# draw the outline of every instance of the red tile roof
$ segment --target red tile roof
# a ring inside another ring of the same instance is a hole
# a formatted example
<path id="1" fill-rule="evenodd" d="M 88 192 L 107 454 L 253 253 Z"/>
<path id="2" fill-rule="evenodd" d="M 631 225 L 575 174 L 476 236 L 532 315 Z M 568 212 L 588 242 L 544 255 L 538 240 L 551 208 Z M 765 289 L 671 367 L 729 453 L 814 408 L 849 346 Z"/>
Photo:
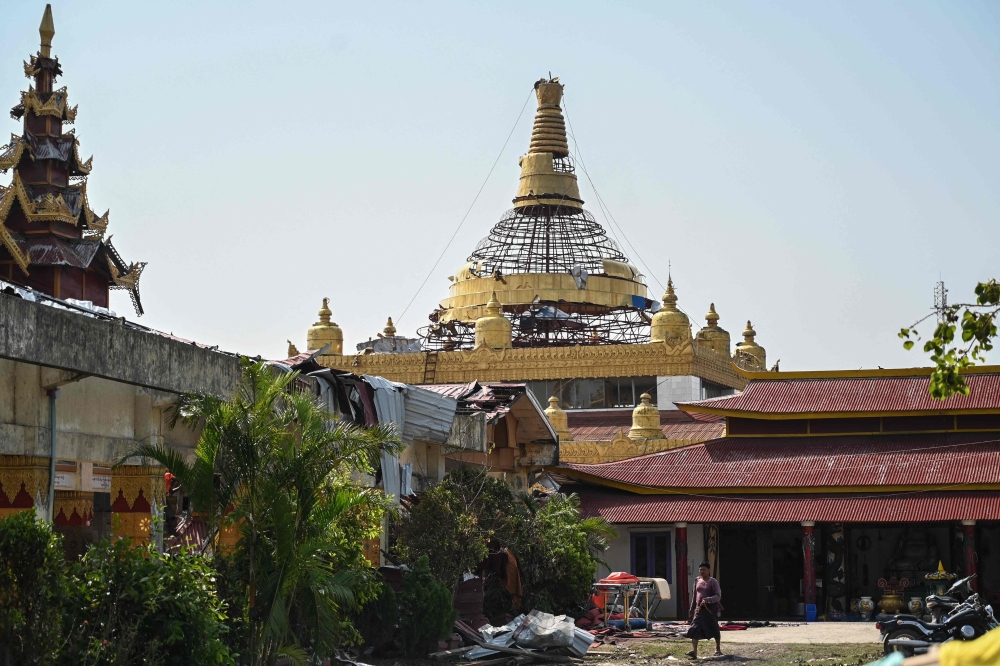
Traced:
<path id="1" fill-rule="evenodd" d="M 756 488 L 806 488 L 988 484 L 1000 485 L 1000 433 L 951 433 L 947 434 L 763 438 L 728 437 L 616 462 L 597 464 L 564 463 L 559 470 L 566 475 L 598 482 L 609 481 L 654 491 L 683 488 L 714 490 Z"/>
<path id="2" fill-rule="evenodd" d="M 627 433 L 632 424 L 632 409 L 614 409 L 610 410 L 578 411 L 574 410 L 567 411 L 569 429 L 573 436 L 574 441 L 611 441 L 623 430 Z M 725 429 L 724 417 L 702 414 L 689 414 L 675 409 L 673 410 L 660 410 L 661 427 L 666 438 L 678 440 L 703 441 L 723 436 Z"/>
<path id="3" fill-rule="evenodd" d="M 751 380 L 744 391 L 738 395 L 678 404 L 681 409 L 731 415 L 864 413 L 927 412 L 940 413 L 944 410 L 1000 410 L 1000 374 L 970 374 L 965 377 L 971 390 L 968 396 L 955 396 L 945 401 L 933 399 L 928 393 L 929 371 L 927 376 L 840 378 L 781 379 Z"/>
<path id="4" fill-rule="evenodd" d="M 584 515 L 600 515 L 611 523 L 732 522 L 797 522 L 809 520 L 819 522 L 858 522 L 862 523 L 976 520 L 1000 520 L 1000 492 L 924 492 L 873 494 L 810 495 L 771 495 L 715 497 L 682 495 L 641 495 L 584 490 L 580 492 Z"/>

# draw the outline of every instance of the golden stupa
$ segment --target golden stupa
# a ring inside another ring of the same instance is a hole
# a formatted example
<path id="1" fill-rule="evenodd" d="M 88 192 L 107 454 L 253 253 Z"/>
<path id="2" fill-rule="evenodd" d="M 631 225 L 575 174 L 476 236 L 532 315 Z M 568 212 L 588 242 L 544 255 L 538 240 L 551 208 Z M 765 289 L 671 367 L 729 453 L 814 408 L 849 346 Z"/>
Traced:
<path id="1" fill-rule="evenodd" d="M 737 370 L 764 371 L 765 353 L 749 327 L 734 357 L 728 332 L 719 327 L 714 304 L 710 305 L 706 326 L 692 335 L 690 318 L 682 312 L 671 275 L 662 302 L 651 299 L 643 276 L 583 205 L 561 107 L 564 86 L 554 77 L 534 83 L 538 105 L 528 150 L 519 160 L 520 178 L 512 206 L 451 277 L 449 292 L 414 338 L 399 337 L 391 324 L 379 338 L 358 345 L 358 355 L 341 355 L 336 344 L 316 359 L 323 365 L 360 374 L 378 375 L 409 384 L 425 384 L 511 381 L 526 382 L 539 405 L 550 404 L 549 413 L 559 421 L 561 460 L 586 460 L 637 455 L 636 441 L 643 440 L 641 453 L 693 442 L 657 436 L 656 410 L 675 410 L 673 402 L 725 395 L 743 388 L 747 380 Z M 611 442 L 575 442 L 561 415 L 579 410 L 635 409 L 638 417 L 629 437 L 624 430 Z M 319 319 L 330 320 L 325 303 Z M 318 342 L 333 338 L 311 334 Z"/>

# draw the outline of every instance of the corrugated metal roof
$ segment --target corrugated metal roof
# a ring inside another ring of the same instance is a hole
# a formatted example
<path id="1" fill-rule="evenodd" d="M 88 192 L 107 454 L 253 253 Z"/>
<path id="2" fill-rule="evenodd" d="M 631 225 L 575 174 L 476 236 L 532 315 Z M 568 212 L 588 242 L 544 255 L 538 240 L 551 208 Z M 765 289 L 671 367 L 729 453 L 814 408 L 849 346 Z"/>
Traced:
<path id="1" fill-rule="evenodd" d="M 957 395 L 943 401 L 932 398 L 928 391 L 930 376 L 894 377 L 751 380 L 743 392 L 738 395 L 677 404 L 683 409 L 687 407 L 764 414 L 781 414 L 851 412 L 937 412 L 943 410 L 1000 409 L 1000 374 L 974 374 L 964 376 L 972 391 L 966 396 Z"/>
<path id="2" fill-rule="evenodd" d="M 1000 484 L 1000 438 L 984 433 L 950 433 L 946 434 L 766 438 L 730 437 L 615 462 L 589 465 L 565 463 L 562 467 L 620 483 L 657 488 L 753 488 L 901 485 Z"/>
<path id="3" fill-rule="evenodd" d="M 408 386 L 404 392 L 405 416 L 402 433 L 403 440 L 410 441 L 417 439 L 444 444 L 448 439 L 458 404 L 456 399 L 429 391 L 417 386 Z"/>
<path id="4" fill-rule="evenodd" d="M 798 495 L 709 497 L 685 495 L 654 496 L 584 490 L 580 492 L 582 509 L 586 515 L 600 515 L 611 523 L 734 522 L 798 522 L 802 521 L 872 523 L 977 520 L 1000 520 L 1000 492 L 942 492 L 890 493 L 882 495 Z"/>

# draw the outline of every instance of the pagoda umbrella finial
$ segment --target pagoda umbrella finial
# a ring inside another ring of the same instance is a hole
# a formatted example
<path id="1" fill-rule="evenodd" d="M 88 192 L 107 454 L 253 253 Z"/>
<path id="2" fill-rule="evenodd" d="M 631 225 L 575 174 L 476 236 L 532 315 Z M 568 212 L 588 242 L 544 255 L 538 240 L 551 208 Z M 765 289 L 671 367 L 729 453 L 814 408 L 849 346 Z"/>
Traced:
<path id="1" fill-rule="evenodd" d="M 52 13 L 51 4 L 47 4 L 43 16 L 39 29 L 41 41 L 40 55 L 45 58 L 51 57 L 51 51 L 52 39 L 55 34 L 54 23 Z"/>

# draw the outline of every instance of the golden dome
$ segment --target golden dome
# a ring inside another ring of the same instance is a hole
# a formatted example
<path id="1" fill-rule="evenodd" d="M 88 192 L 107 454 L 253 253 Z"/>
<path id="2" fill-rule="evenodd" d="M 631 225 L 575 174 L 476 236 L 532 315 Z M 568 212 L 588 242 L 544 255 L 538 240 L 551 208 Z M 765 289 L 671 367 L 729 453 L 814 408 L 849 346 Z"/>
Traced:
<path id="1" fill-rule="evenodd" d="M 323 298 L 322 305 L 318 313 L 319 321 L 309 328 L 307 334 L 307 349 L 312 350 L 318 350 L 329 344 L 331 345 L 324 355 L 343 355 L 343 333 L 340 327 L 331 321 L 332 312 L 328 306 L 329 298 Z"/>
<path id="2" fill-rule="evenodd" d="M 549 407 L 544 410 L 545 414 L 552 426 L 561 441 L 568 441 L 572 440 L 572 436 L 568 428 L 568 417 L 565 411 L 559 405 L 559 401 L 557 397 L 553 396 L 548 399 Z"/>
<path id="3" fill-rule="evenodd" d="M 651 342 L 663 342 L 669 340 L 679 342 L 691 339 L 690 319 L 676 307 L 678 299 L 675 293 L 672 278 L 668 278 L 668 283 L 663 299 L 663 307 L 653 315 L 650 328 Z"/>
<path id="4" fill-rule="evenodd" d="M 744 340 L 736 345 L 735 353 L 738 363 L 747 369 L 753 369 L 766 370 L 766 353 L 765 349 L 755 342 L 756 333 L 748 319 L 746 328 L 743 332 Z"/>
<path id="5" fill-rule="evenodd" d="M 696 334 L 696 340 L 699 346 L 711 349 L 717 353 L 729 357 L 730 353 L 731 343 L 729 332 L 717 325 L 720 318 L 715 309 L 714 303 L 712 303 L 705 317 L 707 324 Z"/>
<path id="6" fill-rule="evenodd" d="M 475 347 L 486 346 L 496 350 L 512 348 L 512 327 L 510 322 L 501 312 L 501 305 L 497 298 L 495 290 L 486 306 L 486 311 L 484 315 L 476 320 L 475 329 Z"/>
<path id="7" fill-rule="evenodd" d="M 640 397 L 641 403 L 633 409 L 632 426 L 627 436 L 632 439 L 663 439 L 663 433 L 660 424 L 660 416 L 658 408 L 651 404 L 651 396 L 647 393 L 643 393 Z"/>

